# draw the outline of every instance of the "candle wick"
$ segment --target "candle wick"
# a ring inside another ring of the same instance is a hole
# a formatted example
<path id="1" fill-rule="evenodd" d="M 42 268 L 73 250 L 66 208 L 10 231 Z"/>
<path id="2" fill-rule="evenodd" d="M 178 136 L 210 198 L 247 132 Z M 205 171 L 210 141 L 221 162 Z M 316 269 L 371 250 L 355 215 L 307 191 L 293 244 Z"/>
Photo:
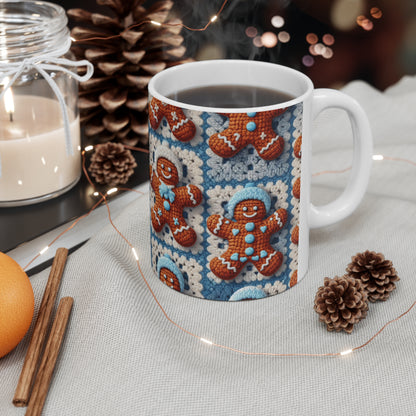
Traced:
<path id="1" fill-rule="evenodd" d="M 13 122 L 13 112 L 9 112 L 9 116 L 10 122 Z"/>

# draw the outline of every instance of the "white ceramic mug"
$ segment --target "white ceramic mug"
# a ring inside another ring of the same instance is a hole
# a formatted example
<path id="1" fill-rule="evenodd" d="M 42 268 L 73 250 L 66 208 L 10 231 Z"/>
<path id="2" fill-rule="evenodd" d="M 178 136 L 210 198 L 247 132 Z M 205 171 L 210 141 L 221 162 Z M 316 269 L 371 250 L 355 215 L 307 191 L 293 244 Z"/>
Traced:
<path id="1" fill-rule="evenodd" d="M 307 271 L 310 229 L 335 223 L 351 214 L 363 197 L 368 182 L 372 157 L 371 131 L 365 113 L 356 101 L 343 93 L 329 89 L 314 89 L 312 82 L 306 75 L 290 68 L 265 62 L 233 60 L 213 60 L 185 64 L 167 69 L 153 77 L 149 85 L 149 120 L 151 195 L 151 245 L 153 270 L 163 282 L 178 291 L 202 298 L 220 300 L 235 300 L 256 299 L 282 292 L 302 279 Z M 323 206 L 314 206 L 310 201 L 311 168 L 311 126 L 313 120 L 322 110 L 333 107 L 345 110 L 350 117 L 353 132 L 354 154 L 350 178 L 346 189 L 335 201 Z M 294 97 L 288 101 L 263 107 L 235 108 L 213 108 L 176 101 L 169 97 L 179 91 L 192 88 L 223 85 L 242 85 L 279 90 Z"/>

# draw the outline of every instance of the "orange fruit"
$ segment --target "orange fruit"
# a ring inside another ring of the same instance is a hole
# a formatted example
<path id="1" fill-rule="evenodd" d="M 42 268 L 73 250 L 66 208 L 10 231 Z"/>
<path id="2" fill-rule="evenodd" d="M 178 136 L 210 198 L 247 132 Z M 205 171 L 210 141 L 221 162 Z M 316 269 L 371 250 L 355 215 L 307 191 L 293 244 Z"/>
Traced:
<path id="1" fill-rule="evenodd" d="M 22 339 L 30 327 L 34 312 L 34 296 L 32 287 L 29 279 L 27 275 L 19 265 L 10 257 L 5 254 L 0 252 L 0 358 L 12 351 Z"/>

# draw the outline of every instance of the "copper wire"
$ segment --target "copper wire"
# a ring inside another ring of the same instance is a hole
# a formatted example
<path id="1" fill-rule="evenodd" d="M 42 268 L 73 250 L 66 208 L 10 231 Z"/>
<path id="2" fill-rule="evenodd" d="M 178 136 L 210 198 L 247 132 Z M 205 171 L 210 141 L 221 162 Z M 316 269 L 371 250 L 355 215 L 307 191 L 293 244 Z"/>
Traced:
<path id="1" fill-rule="evenodd" d="M 252 352 L 217 343 L 202 337 L 193 332 L 188 330 L 172 319 L 163 306 L 154 292 L 144 274 L 139 260 L 137 255 L 136 263 L 140 274 L 153 299 L 165 318 L 173 325 L 181 331 L 191 336 L 212 346 L 228 351 L 247 356 L 285 357 L 333 357 L 345 355 L 351 352 L 359 350 L 367 346 L 391 324 L 402 318 L 412 310 L 416 306 L 416 301 L 404 312 L 395 318 L 389 321 L 369 339 L 362 344 L 349 350 L 342 352 L 316 353 L 283 353 L 261 352 Z M 82 219 L 86 217 L 99 205 L 103 202 L 107 208 L 108 220 L 113 228 L 133 251 L 134 247 L 131 243 L 117 227 L 112 220 L 110 208 L 105 194 L 97 191 L 101 196 L 100 200 L 94 204 L 92 208 L 85 214 L 74 221 L 71 225 L 52 240 L 48 247 L 55 243 L 60 237 L 73 228 Z M 90 177 L 86 168 L 85 159 L 85 151 L 82 151 L 82 168 L 87 180 L 94 190 L 96 189 L 94 184 Z M 384 157 L 384 159 L 391 160 L 404 161 L 416 166 L 415 162 L 406 159 L 389 157 Z M 128 188 L 116 188 L 119 190 L 135 192 L 142 194 L 143 192 Z M 327 171 L 323 172 L 319 172 L 319 174 L 330 173 L 337 173 L 342 171 Z M 25 269 L 40 255 L 39 253 L 29 262 Z M 130 147 L 129 148 L 134 150 L 141 151 L 143 149 Z"/>
<path id="2" fill-rule="evenodd" d="M 155 22 L 151 20 L 145 20 L 138 23 L 133 24 L 127 27 L 125 30 L 130 30 L 141 26 L 147 24 L 157 24 L 157 26 L 165 27 L 175 27 L 179 26 L 187 30 L 195 32 L 201 32 L 207 30 L 210 25 L 219 17 L 228 1 L 229 0 L 224 0 L 218 12 L 214 15 L 215 19 L 211 18 L 206 24 L 206 25 L 201 28 L 193 28 L 186 25 L 182 23 L 167 23 Z M 122 34 L 118 34 L 116 35 L 106 36 L 101 37 L 99 36 L 95 37 L 75 39 L 74 42 L 86 42 L 96 40 L 109 40 L 116 39 L 122 37 Z"/>

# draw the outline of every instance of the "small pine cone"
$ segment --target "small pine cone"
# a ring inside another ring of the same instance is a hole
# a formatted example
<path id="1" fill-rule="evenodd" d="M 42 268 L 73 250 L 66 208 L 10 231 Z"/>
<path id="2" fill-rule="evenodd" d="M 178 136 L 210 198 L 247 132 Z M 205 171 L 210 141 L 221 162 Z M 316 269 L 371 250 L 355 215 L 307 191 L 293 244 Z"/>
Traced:
<path id="1" fill-rule="evenodd" d="M 134 173 L 134 169 L 137 165 L 135 160 L 129 149 L 125 149 L 124 144 L 108 142 L 104 144 L 96 145 L 94 154 L 91 157 L 91 162 L 88 170 L 98 184 L 104 184 L 113 186 L 120 184 L 125 184 L 128 180 L 130 176 Z"/>
<path id="2" fill-rule="evenodd" d="M 362 253 L 359 253 L 352 257 L 351 263 L 347 266 L 346 270 L 348 275 L 357 279 L 360 279 L 368 295 L 368 299 L 372 302 L 379 300 L 385 301 L 389 298 L 390 294 L 396 287 L 394 282 L 400 280 L 394 267 L 391 261 L 386 259 L 382 253 L 369 252 L 368 250 Z"/>
<path id="3" fill-rule="evenodd" d="M 339 332 L 343 330 L 348 333 L 351 333 L 354 325 L 366 317 L 368 309 L 367 296 L 360 281 L 346 275 L 341 277 L 336 276 L 332 279 L 326 277 L 324 280 L 324 285 L 319 288 L 316 294 L 314 308 L 316 312 L 320 315 L 320 321 L 324 322 L 327 326 L 327 330 Z"/>

